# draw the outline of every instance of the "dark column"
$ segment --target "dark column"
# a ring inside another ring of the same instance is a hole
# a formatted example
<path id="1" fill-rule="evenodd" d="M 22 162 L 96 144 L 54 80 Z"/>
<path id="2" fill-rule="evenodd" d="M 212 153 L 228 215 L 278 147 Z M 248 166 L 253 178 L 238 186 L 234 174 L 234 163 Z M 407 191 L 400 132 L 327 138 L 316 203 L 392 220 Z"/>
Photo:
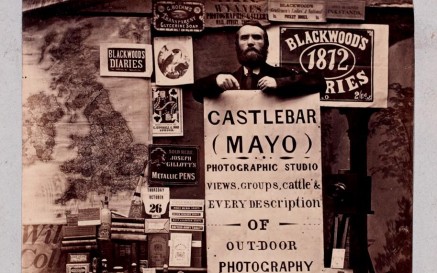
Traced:
<path id="1" fill-rule="evenodd" d="M 357 205 L 356 212 L 351 216 L 350 231 L 350 265 L 355 273 L 363 273 L 374 272 L 373 266 L 370 259 L 368 251 L 367 224 L 367 214 L 370 213 L 370 195 L 368 189 L 370 182 L 367 176 L 367 150 L 368 122 L 374 110 L 370 109 L 364 109 L 346 108 L 339 111 L 347 117 L 349 127 L 348 132 L 350 143 L 350 173 L 358 176 L 356 189 L 360 197 Z"/>

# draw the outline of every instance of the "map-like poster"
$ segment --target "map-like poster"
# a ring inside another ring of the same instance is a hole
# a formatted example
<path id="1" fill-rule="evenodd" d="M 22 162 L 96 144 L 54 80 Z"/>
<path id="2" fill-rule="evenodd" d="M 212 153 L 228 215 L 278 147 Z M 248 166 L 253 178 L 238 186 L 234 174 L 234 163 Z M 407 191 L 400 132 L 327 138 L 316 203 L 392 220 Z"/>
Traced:
<path id="1" fill-rule="evenodd" d="M 106 186 L 111 186 L 110 207 L 114 210 L 127 215 L 131 196 L 147 158 L 147 146 L 150 142 L 151 136 L 149 121 L 150 94 L 149 89 L 150 81 L 146 79 L 99 76 L 99 43 L 150 43 L 150 20 L 146 18 L 104 17 L 55 17 L 43 20 L 26 20 L 23 25 L 23 92 L 22 96 L 23 130 L 23 148 L 22 152 L 23 168 L 22 218 L 23 224 L 53 223 L 60 224 L 65 222 L 65 212 L 76 212 L 80 208 L 100 207 Z"/>

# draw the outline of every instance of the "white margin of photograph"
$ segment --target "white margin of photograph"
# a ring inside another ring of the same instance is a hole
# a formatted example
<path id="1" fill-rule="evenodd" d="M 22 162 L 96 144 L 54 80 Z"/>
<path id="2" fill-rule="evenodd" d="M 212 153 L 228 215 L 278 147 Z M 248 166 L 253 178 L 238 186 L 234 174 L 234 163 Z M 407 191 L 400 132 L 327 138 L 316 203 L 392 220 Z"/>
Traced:
<path id="1" fill-rule="evenodd" d="M 435 113 L 437 81 L 434 71 L 437 67 L 437 22 L 435 18 L 437 7 L 433 0 L 414 0 L 415 26 L 415 98 L 414 199 L 413 273 L 434 272 L 437 267 L 437 260 L 434 253 L 437 248 L 437 209 L 437 198 L 435 194 L 437 187 L 435 180 L 437 173 L 437 146 L 435 142 L 437 138 L 437 114 Z M 0 228 L 0 262 L 3 272 L 21 272 L 21 128 L 21 18 L 21 1 L 12 0 L 0 1 L 0 32 L 4 38 L 0 43 L 0 54 L 2 62 L 0 68 L 0 108 L 2 112 L 0 116 L 0 213 L 2 221 Z"/>

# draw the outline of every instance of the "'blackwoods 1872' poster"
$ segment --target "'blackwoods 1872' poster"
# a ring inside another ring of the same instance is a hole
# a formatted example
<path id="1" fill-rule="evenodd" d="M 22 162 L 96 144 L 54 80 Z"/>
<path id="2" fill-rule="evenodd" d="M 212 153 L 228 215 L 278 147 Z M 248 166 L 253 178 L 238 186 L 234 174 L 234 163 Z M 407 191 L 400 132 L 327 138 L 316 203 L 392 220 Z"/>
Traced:
<path id="1" fill-rule="evenodd" d="M 250 3 L 230 1 L 205 1 L 203 8 L 190 1 L 156 1 L 141 9 L 137 1 L 114 1 L 113 5 L 60 3 L 34 6 L 26 1 L 23 16 L 23 150 L 22 273 L 91 272 L 114 272 L 197 271 L 214 273 L 241 272 L 389 272 L 410 273 L 412 269 L 412 209 L 413 54 L 413 11 L 411 3 L 376 7 L 369 2 L 365 9 L 339 2 L 334 12 L 321 1 L 273 1 L 257 0 Z M 258 37 L 265 47 L 263 69 L 253 69 L 258 87 L 243 89 L 243 80 L 250 73 L 237 49 L 243 46 L 240 25 L 254 18 L 263 26 L 254 28 L 267 36 Z M 310 75 L 323 79 L 324 90 L 316 94 L 287 98 L 268 91 L 274 87 L 269 79 L 260 79 L 267 67 L 272 75 L 286 70 L 297 79 Z M 232 75 L 241 88 L 217 88 L 218 75 Z M 281 9 L 292 9 L 300 16 L 299 22 L 287 17 L 275 21 L 273 15 L 284 15 Z M 165 20 L 179 30 L 154 27 L 151 22 Z M 200 20 L 204 20 L 204 28 L 195 32 L 184 31 Z M 343 19 L 330 19 L 332 13 L 343 13 Z M 112 59 L 116 73 L 106 73 Z M 318 11 L 305 19 L 304 10 Z M 205 79 L 214 79 L 209 87 L 205 88 Z M 318 24 L 309 24 L 315 15 Z M 101 57 L 102 48 L 110 55 Z M 361 17 L 346 17 L 351 12 Z M 156 102 L 166 98 L 163 105 Z"/>

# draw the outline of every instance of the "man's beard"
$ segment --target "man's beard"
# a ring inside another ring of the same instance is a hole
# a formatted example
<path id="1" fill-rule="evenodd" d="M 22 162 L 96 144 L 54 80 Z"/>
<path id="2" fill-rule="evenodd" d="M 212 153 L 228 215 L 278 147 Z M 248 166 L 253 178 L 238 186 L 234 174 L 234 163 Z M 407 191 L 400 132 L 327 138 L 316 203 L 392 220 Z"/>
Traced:
<path id="1" fill-rule="evenodd" d="M 244 66 L 253 68 L 258 67 L 259 67 L 266 62 L 267 54 L 267 48 L 265 47 L 261 49 L 261 51 L 258 50 L 254 48 L 249 48 L 243 51 L 240 47 L 237 47 L 237 57 L 240 64 Z"/>

